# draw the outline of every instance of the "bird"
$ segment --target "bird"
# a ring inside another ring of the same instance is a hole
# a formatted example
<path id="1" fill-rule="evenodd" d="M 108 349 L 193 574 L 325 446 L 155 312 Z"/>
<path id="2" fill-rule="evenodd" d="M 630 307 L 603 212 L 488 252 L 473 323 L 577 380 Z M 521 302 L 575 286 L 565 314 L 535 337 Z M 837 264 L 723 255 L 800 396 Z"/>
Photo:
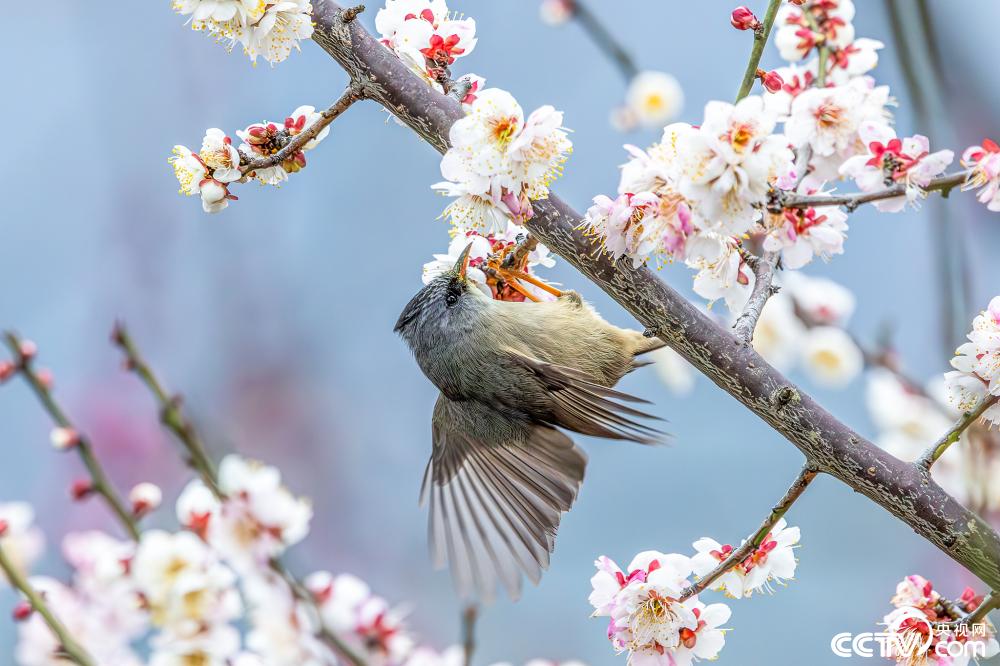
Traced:
<path id="1" fill-rule="evenodd" d="M 653 444 L 663 441 L 664 433 L 637 420 L 658 418 L 627 404 L 648 402 L 612 388 L 627 373 L 650 362 L 638 358 L 665 345 L 660 339 L 609 324 L 575 292 L 546 288 L 559 297 L 550 301 L 513 302 L 491 298 L 467 276 L 471 243 L 460 255 L 453 268 L 432 279 L 406 305 L 393 328 L 409 346 L 424 375 L 440 390 L 432 415 L 432 454 L 424 472 L 420 503 L 429 505 L 428 540 L 435 569 L 448 564 L 459 596 L 469 601 L 491 602 L 499 584 L 514 601 L 520 598 L 523 576 L 537 585 L 549 563 L 561 517 L 574 503 L 582 483 L 588 457 L 561 429 L 603 438 Z"/>

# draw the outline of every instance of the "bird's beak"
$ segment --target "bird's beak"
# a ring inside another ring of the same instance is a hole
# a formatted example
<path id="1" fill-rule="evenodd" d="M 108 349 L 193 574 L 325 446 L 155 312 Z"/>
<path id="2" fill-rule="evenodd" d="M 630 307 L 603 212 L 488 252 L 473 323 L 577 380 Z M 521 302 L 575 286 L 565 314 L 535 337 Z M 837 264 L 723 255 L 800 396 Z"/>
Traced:
<path id="1" fill-rule="evenodd" d="M 466 275 L 469 262 L 469 255 L 472 247 L 472 243 L 469 243 L 459 256 L 456 262 L 454 269 L 456 274 L 459 279 L 464 280 L 466 279 Z"/>

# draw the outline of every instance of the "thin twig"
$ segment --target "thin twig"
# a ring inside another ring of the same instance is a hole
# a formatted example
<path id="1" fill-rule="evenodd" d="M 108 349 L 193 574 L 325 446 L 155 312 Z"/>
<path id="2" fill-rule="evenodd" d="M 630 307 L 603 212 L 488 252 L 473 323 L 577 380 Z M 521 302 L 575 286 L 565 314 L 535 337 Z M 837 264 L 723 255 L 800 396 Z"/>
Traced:
<path id="1" fill-rule="evenodd" d="M 772 285 L 777 254 L 772 252 L 765 252 L 761 257 L 757 258 L 753 267 L 755 282 L 749 300 L 733 326 L 736 338 L 744 344 L 749 344 L 752 340 L 755 328 L 768 299 L 775 291 Z"/>
<path id="2" fill-rule="evenodd" d="M 273 167 L 292 157 L 353 104 L 363 98 L 362 87 L 359 83 L 352 81 L 338 100 L 328 108 L 319 113 L 320 118 L 296 135 L 283 147 L 271 155 L 257 158 L 240 167 L 243 174 L 247 175 L 257 170 Z"/>
<path id="3" fill-rule="evenodd" d="M 961 625 L 975 625 L 984 622 L 990 612 L 1000 607 L 1000 596 L 994 592 L 990 592 L 985 596 L 980 604 L 972 611 L 948 623 L 941 623 L 935 624 L 935 629 L 943 629 L 947 630 L 957 628 Z"/>
<path id="4" fill-rule="evenodd" d="M 96 666 L 96 662 L 72 637 L 67 629 L 48 606 L 42 595 L 34 589 L 13 563 L 0 546 L 0 568 L 12 586 L 21 592 L 31 606 L 42 618 L 60 644 L 59 653 L 80 666 Z"/>
<path id="5" fill-rule="evenodd" d="M 624 48 L 618 40 L 581 0 L 571 0 L 573 15 L 579 22 L 587 34 L 603 53 L 605 53 L 618 68 L 627 84 L 640 72 L 631 56 Z"/>
<path id="6" fill-rule="evenodd" d="M 744 76 L 736 96 L 737 103 L 748 95 L 757 77 L 757 70 L 773 24 L 782 0 L 770 0 L 760 30 L 755 30 L 752 49 Z"/>
<path id="7" fill-rule="evenodd" d="M 774 506 L 759 528 L 714 569 L 706 575 L 684 590 L 679 600 L 683 601 L 701 593 L 720 577 L 742 562 L 754 552 L 760 545 L 778 521 L 782 518 L 792 505 L 802 494 L 819 472 L 807 464 L 800 472 L 783 496 Z"/>
<path id="8" fill-rule="evenodd" d="M 845 194 L 823 195 L 801 195 L 790 193 L 783 194 L 780 200 L 780 208 L 801 208 L 831 206 L 844 206 L 849 212 L 853 212 L 857 207 L 863 204 L 906 195 L 906 186 L 903 182 L 884 189 L 871 192 L 861 192 Z M 941 191 L 943 196 L 947 196 L 951 189 L 962 185 L 969 177 L 970 171 L 967 170 L 941 176 L 931 180 L 927 187 L 922 188 L 924 192 Z"/>
<path id="9" fill-rule="evenodd" d="M 996 404 L 1000 396 L 987 395 L 974 409 L 962 415 L 951 429 L 925 451 L 916 464 L 923 470 L 929 470 L 933 465 L 948 449 L 954 443 L 958 441 L 962 433 L 975 422 L 991 407 Z"/>
<path id="10" fill-rule="evenodd" d="M 14 358 L 18 371 L 28 384 L 53 422 L 59 427 L 72 431 L 77 438 L 74 445 L 90 476 L 90 484 L 92 491 L 103 498 L 131 538 L 137 541 L 139 537 L 139 530 L 135 516 L 118 494 L 108 478 L 95 454 L 90 440 L 75 427 L 53 396 L 49 387 L 38 375 L 33 366 L 33 359 L 23 353 L 22 341 L 14 332 L 5 332 L 5 341 Z"/>
<path id="11" fill-rule="evenodd" d="M 171 431 L 182 444 L 186 453 L 186 462 L 200 477 L 205 484 L 217 497 L 221 497 L 214 465 L 197 431 L 184 415 L 181 409 L 182 399 L 177 395 L 171 395 L 165 388 L 142 356 L 124 325 L 120 322 L 115 325 L 111 337 L 114 344 L 120 348 L 125 355 L 125 367 L 136 374 L 153 394 L 159 407 L 160 422 Z"/>
<path id="12" fill-rule="evenodd" d="M 475 629 L 478 616 L 478 608 L 475 604 L 471 604 L 464 609 L 462 615 L 462 634 L 463 656 L 463 666 L 470 666 L 475 649 Z"/>
<path id="13" fill-rule="evenodd" d="M 219 479 L 214 465 L 208 455 L 199 434 L 181 410 L 181 401 L 176 397 L 171 397 L 144 358 L 123 324 L 119 322 L 115 326 L 111 337 L 113 342 L 122 350 L 126 357 L 125 366 L 136 373 L 153 394 L 160 408 L 161 422 L 175 435 L 186 451 L 188 464 L 197 472 L 205 484 L 220 499 L 226 498 L 219 486 Z M 271 569 L 281 576 L 298 600 L 305 604 L 316 618 L 321 617 L 314 598 L 280 560 L 274 558 L 270 563 Z M 320 622 L 317 637 L 355 666 L 366 666 L 366 662 Z"/>

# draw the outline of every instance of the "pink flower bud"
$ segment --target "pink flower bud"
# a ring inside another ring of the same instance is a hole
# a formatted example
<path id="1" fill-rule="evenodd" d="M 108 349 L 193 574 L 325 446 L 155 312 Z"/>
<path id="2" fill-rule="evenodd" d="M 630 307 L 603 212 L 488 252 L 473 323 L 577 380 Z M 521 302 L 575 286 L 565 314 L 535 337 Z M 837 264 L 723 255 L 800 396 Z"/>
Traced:
<path id="1" fill-rule="evenodd" d="M 0 384 L 8 380 L 16 374 L 17 368 L 11 361 L 0 362 Z"/>
<path id="2" fill-rule="evenodd" d="M 133 513 L 136 517 L 140 517 L 154 510 L 160 506 L 162 499 L 162 492 L 160 488 L 152 483 L 145 482 L 140 483 L 133 487 L 129 494 L 129 500 L 132 506 Z"/>
<path id="3" fill-rule="evenodd" d="M 51 370 L 43 368 L 43 369 L 38 370 L 37 375 L 38 380 L 46 390 L 50 390 L 53 386 L 54 380 Z"/>
<path id="4" fill-rule="evenodd" d="M 756 30 L 761 27 L 760 22 L 751 10 L 745 6 L 739 6 L 732 11 L 731 18 L 731 25 L 738 30 Z"/>
<path id="5" fill-rule="evenodd" d="M 788 0 L 790 4 L 797 6 L 801 6 L 805 4 L 806 0 Z"/>
<path id="6" fill-rule="evenodd" d="M 30 340 L 25 340 L 20 343 L 19 352 L 24 361 L 29 361 L 36 356 L 38 351 L 36 343 Z"/>
<path id="7" fill-rule="evenodd" d="M 64 451 L 72 448 L 78 445 L 80 441 L 80 436 L 75 429 L 67 427 L 57 427 L 52 429 L 50 436 L 50 440 L 53 446 L 57 450 Z"/>
<path id="8" fill-rule="evenodd" d="M 8 521 L 0 519 L 0 537 L 3 537 L 9 528 Z"/>
<path id="9" fill-rule="evenodd" d="M 33 608 L 27 601 L 22 600 L 15 605 L 12 612 L 13 619 L 17 622 L 22 622 L 27 620 L 33 613 Z"/>
<path id="10" fill-rule="evenodd" d="M 776 71 L 772 70 L 763 74 L 761 81 L 764 87 L 771 93 L 779 92 L 784 87 L 784 82 L 781 76 Z"/>
<path id="11" fill-rule="evenodd" d="M 71 484 L 70 491 L 71 498 L 75 501 L 81 501 L 87 498 L 95 491 L 91 480 L 87 479 L 78 479 Z"/>

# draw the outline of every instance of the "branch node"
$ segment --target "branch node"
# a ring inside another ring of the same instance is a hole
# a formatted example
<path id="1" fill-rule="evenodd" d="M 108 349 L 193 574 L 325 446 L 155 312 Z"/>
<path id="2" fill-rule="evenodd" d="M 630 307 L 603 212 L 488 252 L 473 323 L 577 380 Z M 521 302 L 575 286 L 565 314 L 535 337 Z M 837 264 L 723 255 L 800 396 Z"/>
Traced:
<path id="1" fill-rule="evenodd" d="M 366 8 L 364 4 L 359 4 L 343 11 L 341 15 L 341 19 L 343 23 L 349 23 L 355 20 L 360 13 L 364 12 Z"/>

